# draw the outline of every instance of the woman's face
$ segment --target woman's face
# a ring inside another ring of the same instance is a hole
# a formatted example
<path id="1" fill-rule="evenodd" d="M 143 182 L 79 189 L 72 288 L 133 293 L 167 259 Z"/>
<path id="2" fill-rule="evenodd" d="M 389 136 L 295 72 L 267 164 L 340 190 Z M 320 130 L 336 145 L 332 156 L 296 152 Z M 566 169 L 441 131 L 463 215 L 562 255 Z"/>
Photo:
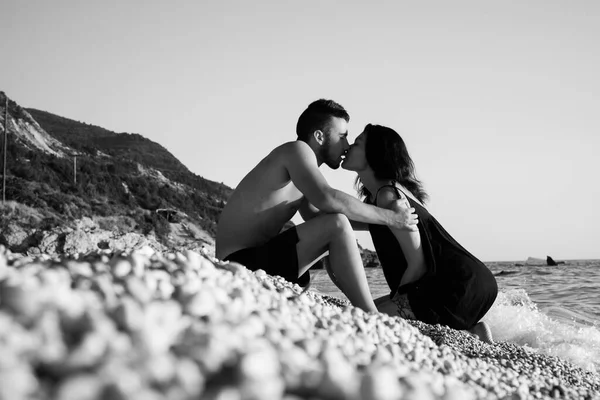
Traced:
<path id="1" fill-rule="evenodd" d="M 346 170 L 359 172 L 364 170 L 369 167 L 366 158 L 365 148 L 366 142 L 366 137 L 367 133 L 363 131 L 356 139 L 354 143 L 350 147 L 341 166 Z"/>

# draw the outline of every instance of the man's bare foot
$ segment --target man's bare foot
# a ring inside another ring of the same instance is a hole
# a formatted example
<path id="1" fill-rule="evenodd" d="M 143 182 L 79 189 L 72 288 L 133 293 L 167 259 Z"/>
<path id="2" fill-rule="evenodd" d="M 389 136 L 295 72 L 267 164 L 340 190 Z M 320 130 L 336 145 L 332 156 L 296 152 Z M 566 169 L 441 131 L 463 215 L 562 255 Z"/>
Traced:
<path id="1" fill-rule="evenodd" d="M 487 323 L 482 320 L 475 325 L 471 328 L 466 331 L 486 343 L 493 343 L 492 333 Z"/>

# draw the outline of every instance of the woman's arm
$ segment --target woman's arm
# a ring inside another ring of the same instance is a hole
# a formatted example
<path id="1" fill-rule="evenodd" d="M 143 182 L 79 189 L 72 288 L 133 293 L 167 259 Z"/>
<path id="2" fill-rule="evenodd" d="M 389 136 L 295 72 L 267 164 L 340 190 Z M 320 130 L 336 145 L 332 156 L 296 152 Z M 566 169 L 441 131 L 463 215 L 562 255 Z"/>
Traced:
<path id="1" fill-rule="evenodd" d="M 421 242 L 420 233 L 417 231 L 407 231 L 389 227 L 399 243 L 407 262 L 407 269 L 401 279 L 400 286 L 419 280 L 426 272 L 426 266 Z M 406 208 L 408 201 L 403 193 L 399 192 L 400 198 L 399 200 L 394 189 L 385 187 L 380 191 L 376 200 L 379 207 L 386 208 L 392 210 L 399 208 Z"/>

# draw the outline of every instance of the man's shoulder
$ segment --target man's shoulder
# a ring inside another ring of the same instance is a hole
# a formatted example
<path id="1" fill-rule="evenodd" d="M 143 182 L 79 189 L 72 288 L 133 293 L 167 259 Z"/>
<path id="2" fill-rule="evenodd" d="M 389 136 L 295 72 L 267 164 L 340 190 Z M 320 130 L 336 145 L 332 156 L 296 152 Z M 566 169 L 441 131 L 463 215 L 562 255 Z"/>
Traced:
<path id="1" fill-rule="evenodd" d="M 275 148 L 271 153 L 272 157 L 282 158 L 284 160 L 288 161 L 300 158 L 315 157 L 315 155 L 313 151 L 308 144 L 299 140 L 287 142 Z"/>
<path id="2" fill-rule="evenodd" d="M 302 141 L 298 140 L 294 141 L 290 141 L 283 144 L 273 150 L 275 152 L 301 152 L 312 151 L 309 145 L 306 143 Z"/>

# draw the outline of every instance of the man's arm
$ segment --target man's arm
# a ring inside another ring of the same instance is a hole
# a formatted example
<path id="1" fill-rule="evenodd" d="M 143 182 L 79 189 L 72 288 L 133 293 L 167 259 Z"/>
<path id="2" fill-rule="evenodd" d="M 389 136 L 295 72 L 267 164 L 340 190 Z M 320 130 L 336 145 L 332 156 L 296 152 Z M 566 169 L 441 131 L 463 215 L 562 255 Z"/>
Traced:
<path id="1" fill-rule="evenodd" d="M 308 201 L 306 197 L 305 197 L 298 211 L 302 217 L 305 222 L 319 215 L 324 214 L 315 207 Z M 349 220 L 354 231 L 368 231 L 368 225 L 367 223 Z"/>
<path id="2" fill-rule="evenodd" d="M 308 221 L 313 218 L 321 214 L 322 214 L 322 212 L 311 204 L 306 197 L 305 197 L 302 202 L 298 211 L 303 219 L 304 221 Z"/>
<path id="3" fill-rule="evenodd" d="M 394 211 L 365 204 L 352 196 L 331 187 L 318 169 L 316 157 L 311 148 L 305 142 L 297 141 L 290 144 L 286 149 L 284 160 L 285 165 L 295 186 L 301 191 L 310 203 L 323 212 L 330 213 L 340 213 L 346 215 L 348 220 L 383 225 L 408 230 L 417 230 L 418 220 L 413 208 L 404 208 Z"/>
<path id="4" fill-rule="evenodd" d="M 351 220 L 349 221 L 354 231 L 368 231 L 369 229 L 368 223 Z"/>

